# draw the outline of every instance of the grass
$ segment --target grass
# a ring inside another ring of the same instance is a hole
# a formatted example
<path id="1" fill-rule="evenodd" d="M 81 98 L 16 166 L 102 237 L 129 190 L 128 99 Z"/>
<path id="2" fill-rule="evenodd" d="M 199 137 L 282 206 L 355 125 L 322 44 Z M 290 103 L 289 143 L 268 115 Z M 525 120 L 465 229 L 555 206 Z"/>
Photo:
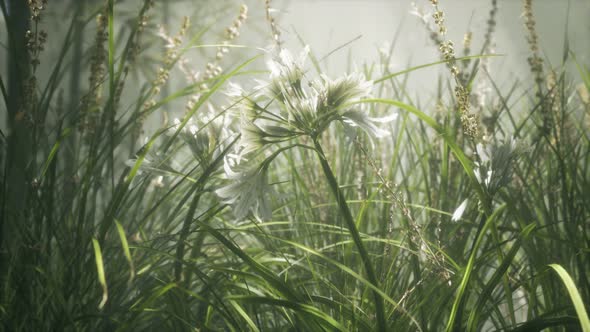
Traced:
<path id="1" fill-rule="evenodd" d="M 44 32 L 53 3 L 39 10 L 39 21 L 24 7 L 8 7 L 0 1 L 6 25 L 2 37 L 8 62 L 19 71 L 0 72 L 2 108 L 7 130 L 0 133 L 0 328 L 7 331 L 109 330 L 353 331 L 357 330 L 410 331 L 589 331 L 588 304 L 590 299 L 589 260 L 590 154 L 588 126 L 590 71 L 564 44 L 562 64 L 540 66 L 538 38 L 528 37 L 533 60 L 530 77 L 502 90 L 485 64 L 495 59 L 486 40 L 480 54 L 456 57 L 446 45 L 439 61 L 391 73 L 383 63 L 365 66 L 363 72 L 322 79 L 322 66 L 310 50 L 311 65 L 281 49 L 268 52 L 275 62 L 273 70 L 261 70 L 263 55 L 245 52 L 259 46 L 241 47 L 238 31 L 251 24 L 273 35 L 276 45 L 283 45 L 272 10 L 255 14 L 230 2 L 219 4 L 217 22 L 209 24 L 206 11 L 166 28 L 177 32 L 157 31 L 158 12 L 168 12 L 175 3 L 143 1 L 132 9 L 117 1 L 80 3 L 70 14 L 70 25 L 64 36 L 51 36 L 62 41 L 56 63 L 44 58 Z M 432 66 L 447 66 L 451 76 L 442 75 L 436 96 L 413 96 L 406 83 L 412 72 Z M 438 22 L 432 26 L 434 43 L 447 43 Z M 525 16 L 528 36 L 535 36 L 534 16 Z M 224 24 L 234 28 L 218 35 Z M 475 101 L 485 92 L 486 104 Z M 248 19 L 265 15 L 267 22 Z M 434 99 L 436 108 L 423 103 Z"/>

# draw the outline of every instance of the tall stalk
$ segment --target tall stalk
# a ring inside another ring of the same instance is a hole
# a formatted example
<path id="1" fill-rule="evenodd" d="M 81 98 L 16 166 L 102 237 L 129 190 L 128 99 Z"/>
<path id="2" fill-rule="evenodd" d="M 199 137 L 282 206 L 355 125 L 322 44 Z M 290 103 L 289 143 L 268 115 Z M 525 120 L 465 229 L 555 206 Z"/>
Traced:
<path id="1" fill-rule="evenodd" d="M 322 148 L 317 138 L 313 138 L 314 145 L 320 161 L 324 174 L 328 181 L 330 188 L 336 199 L 340 211 L 346 223 L 348 229 L 359 252 L 365 268 L 369 282 L 378 289 L 378 283 L 379 284 L 367 251 L 363 244 L 360 235 L 353 218 L 350 209 L 334 175 L 326 158 Z M 377 326 L 377 331 L 386 331 L 386 325 L 383 298 L 382 298 L 377 291 L 373 290 L 373 294 L 376 308 Z"/>

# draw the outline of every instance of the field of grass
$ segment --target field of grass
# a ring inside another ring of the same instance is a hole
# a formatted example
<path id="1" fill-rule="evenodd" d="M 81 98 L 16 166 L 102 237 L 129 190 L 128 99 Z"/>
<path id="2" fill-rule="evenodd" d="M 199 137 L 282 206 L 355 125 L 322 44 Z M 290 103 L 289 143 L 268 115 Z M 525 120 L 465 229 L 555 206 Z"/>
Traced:
<path id="1" fill-rule="evenodd" d="M 434 13 L 423 18 L 441 60 L 393 73 L 386 68 L 395 49 L 357 71 L 328 77 L 312 48 L 287 49 L 283 43 L 281 23 L 269 0 L 256 12 L 231 0 L 200 7 L 181 21 L 166 19 L 176 1 L 74 1 L 63 15 L 55 15 L 59 1 L 0 1 L 5 26 L 0 29 L 5 66 L 0 72 L 0 252 L 0 331 L 19 331 L 579 331 L 590 332 L 587 310 L 590 294 L 590 68 L 564 43 L 562 63 L 548 65 L 537 35 L 532 0 L 522 1 L 523 25 L 529 48 L 530 75 L 503 89 L 486 66 L 496 58 L 491 43 L 499 4 L 491 0 L 487 32 L 481 45 L 472 45 L 470 33 L 461 44 L 447 39 L 443 0 L 423 0 L 421 5 Z M 408 89 L 407 77 L 428 67 L 447 68 L 435 96 Z M 239 32 L 245 24 L 256 25 L 266 39 L 259 45 L 244 45 Z M 44 55 L 50 51 L 57 55 L 52 62 Z M 47 28 L 61 21 L 58 31 Z"/>

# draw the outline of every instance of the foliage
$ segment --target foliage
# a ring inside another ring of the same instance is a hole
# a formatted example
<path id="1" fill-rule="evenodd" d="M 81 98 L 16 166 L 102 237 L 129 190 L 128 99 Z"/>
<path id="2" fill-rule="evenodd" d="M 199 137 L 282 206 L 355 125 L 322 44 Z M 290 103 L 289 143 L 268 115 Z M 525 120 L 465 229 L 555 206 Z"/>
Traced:
<path id="1" fill-rule="evenodd" d="M 219 37 L 217 24 L 197 23 L 210 12 L 169 26 L 180 29 L 175 35 L 155 26 L 156 14 L 176 3 L 144 0 L 137 11 L 111 0 L 76 4 L 55 64 L 42 57 L 49 37 L 43 27 L 52 1 L 0 2 L 6 25 L 8 62 L 19 70 L 1 74 L 0 81 L 7 131 L 0 134 L 0 282 L 0 326 L 6 331 L 85 330 L 299 330 L 304 331 L 401 330 L 587 330 L 589 300 L 590 137 L 588 130 L 590 71 L 565 46 L 563 62 L 558 68 L 543 68 L 530 1 L 524 1 L 525 21 L 531 53 L 531 77 L 508 91 L 500 90 L 494 80 L 477 72 L 495 58 L 490 54 L 468 55 L 456 58 L 438 1 L 431 0 L 435 12 L 432 38 L 441 51 L 442 61 L 391 73 L 386 62 L 334 78 L 325 75 L 309 47 L 296 59 L 284 46 L 268 0 L 265 14 L 274 46 L 257 54 L 240 51 L 239 33 L 248 22 L 248 7 L 222 3 L 219 18 L 227 19 L 229 28 Z M 450 84 L 440 84 L 433 113 L 410 96 L 405 78 L 415 70 L 440 65 L 449 67 Z M 489 35 L 495 26 L 496 1 L 492 2 Z M 487 34 L 482 53 L 491 53 Z M 266 57 L 268 70 L 256 70 Z"/>

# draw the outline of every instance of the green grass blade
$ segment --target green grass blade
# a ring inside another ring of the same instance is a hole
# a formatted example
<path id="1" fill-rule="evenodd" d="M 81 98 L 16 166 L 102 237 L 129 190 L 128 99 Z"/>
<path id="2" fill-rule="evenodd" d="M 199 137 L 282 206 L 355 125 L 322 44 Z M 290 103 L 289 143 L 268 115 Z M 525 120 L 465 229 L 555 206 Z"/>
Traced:
<path id="1" fill-rule="evenodd" d="M 319 320 L 324 325 L 328 326 L 330 331 L 340 331 L 345 332 L 347 329 L 331 317 L 317 308 L 313 306 L 292 301 L 256 296 L 232 296 L 230 300 L 251 303 L 259 305 L 263 304 L 283 307 L 307 314 Z"/>
<path id="2" fill-rule="evenodd" d="M 488 54 L 486 55 L 474 55 L 455 58 L 451 60 L 446 60 L 438 61 L 426 64 L 415 66 L 401 71 L 386 75 L 380 78 L 373 81 L 376 84 L 385 81 L 394 77 L 409 73 L 417 70 L 450 62 L 451 61 L 459 61 L 466 60 L 483 58 L 490 57 L 503 56 L 500 54 Z"/>
<path id="3" fill-rule="evenodd" d="M 116 331 L 120 331 L 133 330 L 130 326 L 132 326 L 138 315 L 143 312 L 149 310 L 149 307 L 158 299 L 167 293 L 172 289 L 177 287 L 177 283 L 169 283 L 165 285 L 157 288 L 157 291 L 153 292 L 146 300 L 137 302 L 129 308 L 135 313 L 128 321 L 121 325 L 119 327 Z"/>
<path id="4" fill-rule="evenodd" d="M 584 332 L 590 332 L 590 320 L 586 311 L 585 306 L 576 286 L 573 280 L 569 274 L 561 265 L 557 264 L 550 264 L 549 267 L 553 269 L 559 276 L 566 287 L 567 290 L 572 301 L 580 322 L 581 327 Z"/>
<path id="5" fill-rule="evenodd" d="M 131 283 L 135 275 L 135 270 L 133 261 L 131 255 L 127 239 L 125 232 L 121 224 L 116 220 L 115 219 L 115 223 L 119 236 L 123 250 L 124 254 L 126 258 L 130 268 L 130 272 L 129 283 Z"/>
<path id="6" fill-rule="evenodd" d="M 525 240 L 534 229 L 536 224 L 530 224 L 523 230 L 518 238 L 504 258 L 501 264 L 484 287 L 478 298 L 477 302 L 470 314 L 468 321 L 467 328 L 468 331 L 476 331 L 478 326 L 477 325 L 479 321 L 479 316 L 485 305 L 491 298 L 492 293 L 504 274 L 505 274 L 521 246 L 523 240 Z"/>
<path id="7" fill-rule="evenodd" d="M 101 250 L 100 245 L 97 239 L 93 238 L 92 240 L 95 257 L 96 268 L 97 268 L 98 279 L 103 291 L 102 299 L 98 306 L 99 309 L 102 309 L 106 303 L 108 299 L 108 289 L 105 276 L 103 258 Z"/>
<path id="8" fill-rule="evenodd" d="M 248 326 L 250 331 L 252 331 L 256 332 L 260 331 L 256 325 L 245 311 L 236 301 L 237 300 L 230 300 L 229 302 L 230 304 L 246 322 Z"/>
<path id="9" fill-rule="evenodd" d="M 477 180 L 474 170 L 473 163 L 463 152 L 450 133 L 445 128 L 438 124 L 436 120 L 413 106 L 395 100 L 376 98 L 365 99 L 350 104 L 371 103 L 379 103 L 398 107 L 415 115 L 438 133 L 444 140 L 460 163 L 477 193 L 480 201 L 486 203 L 483 208 L 487 211 L 489 208 L 487 205 L 488 199 L 483 189 Z"/>
<path id="10" fill-rule="evenodd" d="M 347 274 L 353 277 L 353 278 L 380 295 L 380 297 L 393 306 L 394 311 L 398 310 L 408 317 L 415 325 L 418 331 L 422 331 L 416 319 L 412 316 L 396 301 L 389 296 L 381 289 L 376 287 L 369 281 L 352 268 L 333 259 L 325 255 L 318 251 L 308 247 L 302 244 L 281 238 L 274 238 L 277 240 L 285 243 L 295 248 L 297 248 L 307 253 L 317 257 L 335 266 Z"/>
<path id="11" fill-rule="evenodd" d="M 342 215 L 346 223 L 348 229 L 360 254 L 369 281 L 377 288 L 379 288 L 379 284 L 372 264 L 368 253 L 363 243 L 356 225 L 343 193 L 340 189 L 335 176 L 317 139 L 314 139 L 314 144 L 323 170 L 332 192 L 335 197 Z M 377 321 L 377 328 L 380 332 L 386 330 L 385 312 L 383 300 L 379 292 L 373 291 Z"/>
<path id="12" fill-rule="evenodd" d="M 157 133 L 152 136 L 148 142 L 144 145 L 140 151 L 140 153 L 129 173 L 124 180 L 128 183 L 132 183 L 131 182 L 135 177 L 147 155 L 150 150 L 158 137 L 161 135 L 162 131 L 158 131 Z"/>
<path id="13" fill-rule="evenodd" d="M 1 92 L 6 109 L 8 109 L 9 108 L 8 93 L 5 86 L 1 74 L 0 77 L 0 92 Z"/>
<path id="14" fill-rule="evenodd" d="M 45 176 L 48 169 L 56 155 L 59 150 L 62 141 L 69 136 L 71 131 L 70 128 L 66 128 L 63 132 L 59 137 L 52 148 L 43 166 L 40 178 L 43 179 Z"/>
<path id="15" fill-rule="evenodd" d="M 115 90 L 115 73 L 114 69 L 115 47 L 114 24 L 114 0 L 108 0 L 107 8 L 108 22 L 108 62 L 109 82 L 109 86 L 110 98 L 114 98 Z"/>
<path id="16" fill-rule="evenodd" d="M 453 304 L 447 325 L 446 330 L 449 332 L 457 330 L 457 325 L 461 322 L 456 322 L 456 318 L 462 314 L 464 299 L 469 281 L 472 273 L 474 272 L 475 260 L 477 252 L 483 240 L 487 230 L 495 220 L 506 208 L 506 203 L 493 212 L 491 216 L 487 218 L 477 237 L 476 241 L 471 251 L 467 266 L 465 268 L 461 282 L 459 286 L 455 300 Z"/>
<path id="17" fill-rule="evenodd" d="M 114 193 L 115 189 L 115 145 L 114 141 L 115 119 L 115 111 L 116 113 L 115 104 L 116 87 L 115 76 L 115 54 L 114 17 L 114 0 L 108 0 L 108 44 L 108 61 L 109 83 L 109 101 L 108 103 L 109 107 L 105 109 L 105 112 L 109 112 L 108 117 L 108 122 L 110 150 L 109 156 L 111 179 L 111 187 Z"/>
<path id="18" fill-rule="evenodd" d="M 233 70 L 226 75 L 220 76 L 217 82 L 208 90 L 203 94 L 190 110 L 188 110 L 186 114 L 170 138 L 166 143 L 163 148 L 164 152 L 168 149 L 181 132 L 183 128 L 187 125 L 189 121 L 201 106 L 228 80 L 232 77 L 236 75 L 244 68 L 248 65 L 253 62 L 261 56 L 259 55 L 253 57 L 242 63 Z"/>
<path id="19" fill-rule="evenodd" d="M 287 284 L 272 271 L 258 262 L 246 253 L 218 230 L 205 223 L 200 222 L 197 220 L 203 229 L 210 234 L 246 263 L 254 270 L 260 274 L 273 288 L 288 299 L 293 300 L 299 300 L 298 294 Z"/>

